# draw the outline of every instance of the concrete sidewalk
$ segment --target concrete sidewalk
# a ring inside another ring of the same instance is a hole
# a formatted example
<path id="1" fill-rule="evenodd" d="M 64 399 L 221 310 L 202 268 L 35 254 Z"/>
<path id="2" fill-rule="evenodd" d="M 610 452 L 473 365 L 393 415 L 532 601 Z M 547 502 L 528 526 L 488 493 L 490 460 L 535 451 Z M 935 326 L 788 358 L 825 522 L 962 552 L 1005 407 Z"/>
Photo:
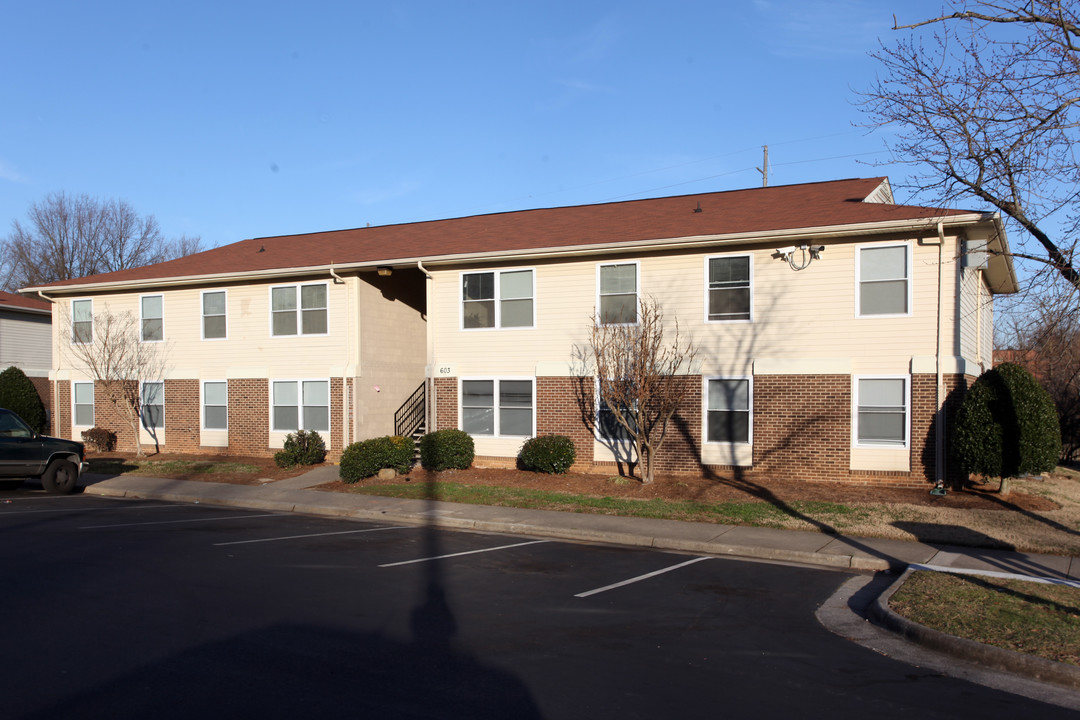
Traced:
<path id="1" fill-rule="evenodd" d="M 253 486 L 128 476 L 111 477 L 89 474 L 84 476 L 85 492 L 93 495 L 155 499 L 250 508 L 498 533 L 647 547 L 704 554 L 792 562 L 862 571 L 903 570 L 913 564 L 994 572 L 1069 581 L 1080 581 L 1080 558 L 1075 558 L 902 541 L 750 527 L 486 506 L 422 500 L 396 499 L 310 489 L 338 478 L 337 466 L 324 466 L 297 477 Z"/>

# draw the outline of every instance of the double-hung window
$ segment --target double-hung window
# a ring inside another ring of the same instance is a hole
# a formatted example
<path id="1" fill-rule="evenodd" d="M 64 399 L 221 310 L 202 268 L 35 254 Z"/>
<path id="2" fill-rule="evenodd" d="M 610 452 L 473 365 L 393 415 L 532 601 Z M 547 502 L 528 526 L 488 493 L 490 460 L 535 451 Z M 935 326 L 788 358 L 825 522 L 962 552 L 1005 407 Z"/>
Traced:
<path id="1" fill-rule="evenodd" d="M 752 319 L 752 255 L 737 255 L 706 258 L 707 310 L 707 321 L 712 322 L 737 321 L 748 321 Z"/>
<path id="2" fill-rule="evenodd" d="M 151 433 L 164 430 L 164 387 L 161 381 L 143 382 L 141 387 L 140 396 L 142 426 Z"/>
<path id="3" fill-rule="evenodd" d="M 141 341 L 146 342 L 159 342 L 163 340 L 163 295 L 147 295 L 140 298 L 140 313 Z"/>
<path id="4" fill-rule="evenodd" d="M 716 443 L 750 443 L 752 436 L 752 378 L 708 378 L 707 383 L 707 442 Z"/>
<path id="5" fill-rule="evenodd" d="M 73 398 L 73 411 L 74 425 L 84 427 L 93 427 L 95 423 L 95 395 L 93 382 L 76 382 L 72 384 Z"/>
<path id="6" fill-rule="evenodd" d="M 878 247 L 862 247 L 858 249 L 858 273 L 857 316 L 908 315 L 911 311 L 911 247 L 907 244 Z"/>
<path id="7" fill-rule="evenodd" d="M 272 336 L 305 335 L 326 335 L 328 330 L 327 311 L 327 283 L 318 283 L 271 287 Z"/>
<path id="8" fill-rule="evenodd" d="M 464 329 L 497 328 L 532 328 L 534 323 L 534 274 L 532 269 L 462 273 L 462 325 Z"/>
<path id="9" fill-rule="evenodd" d="M 892 377 L 857 377 L 857 443 L 861 445 L 906 447 L 908 440 L 908 425 L 910 398 L 909 380 L 907 376 Z"/>
<path id="10" fill-rule="evenodd" d="M 471 435 L 529 437 L 533 436 L 534 418 L 534 384 L 532 379 L 462 379 L 461 384 L 461 428 Z"/>
<path id="11" fill-rule="evenodd" d="M 277 431 L 289 432 L 301 429 L 328 432 L 330 427 L 330 401 L 329 382 L 325 380 L 286 380 L 272 382 L 272 430 Z"/>
<path id="12" fill-rule="evenodd" d="M 597 311 L 599 324 L 636 324 L 638 307 L 638 263 L 632 262 L 617 264 L 603 264 L 598 266 L 598 292 Z"/>
<path id="13" fill-rule="evenodd" d="M 205 381 L 202 385 L 203 392 L 202 415 L 203 420 L 202 427 L 206 430 L 228 430 L 228 381 Z"/>
<path id="14" fill-rule="evenodd" d="M 226 318 L 227 298 L 226 291 L 204 291 L 201 296 L 202 304 L 202 336 L 204 340 L 217 339 L 223 339 L 227 337 L 227 322 Z"/>
<path id="15" fill-rule="evenodd" d="M 72 332 L 71 336 L 73 344 L 89 344 L 93 342 L 93 316 L 92 299 L 72 300 L 71 306 L 72 316 Z"/>

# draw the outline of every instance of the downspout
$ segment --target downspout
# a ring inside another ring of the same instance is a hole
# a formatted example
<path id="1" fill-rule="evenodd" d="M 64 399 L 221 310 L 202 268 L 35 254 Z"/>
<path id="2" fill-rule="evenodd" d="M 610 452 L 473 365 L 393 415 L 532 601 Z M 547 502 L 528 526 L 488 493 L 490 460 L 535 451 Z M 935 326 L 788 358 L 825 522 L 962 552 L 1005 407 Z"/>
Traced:
<path id="1" fill-rule="evenodd" d="M 938 237 L 938 268 L 939 272 L 937 334 L 936 365 L 935 433 L 935 481 L 942 484 L 945 479 L 945 414 L 943 410 L 944 386 L 942 363 L 942 352 L 944 344 L 944 311 L 945 277 L 943 264 L 944 238 L 943 222 L 939 221 L 937 225 Z"/>
<path id="2" fill-rule="evenodd" d="M 430 300 L 432 292 L 433 277 L 423 265 L 422 260 L 417 260 L 417 269 L 423 273 L 426 279 L 425 296 L 425 326 L 427 339 L 428 373 L 431 377 L 431 390 L 429 394 L 426 412 L 425 424 L 428 432 L 432 432 L 438 429 L 435 425 L 436 411 L 436 394 L 434 371 L 435 345 L 435 336 L 433 324 L 430 319 Z M 425 378 L 425 385 L 429 378 Z"/>
<path id="3" fill-rule="evenodd" d="M 52 418 L 50 419 L 51 431 L 56 437 L 60 437 L 58 380 L 56 379 L 59 373 L 59 339 L 55 337 L 55 333 L 63 331 L 58 326 L 51 329 L 52 344 L 56 351 L 56 357 L 52 358 L 53 370 L 53 377 L 51 381 L 51 392 Z M 56 307 L 56 302 L 42 291 L 37 289 L 36 293 L 44 300 L 50 303 L 52 307 Z M 51 308 L 50 313 L 50 324 L 52 325 L 53 312 Z"/>

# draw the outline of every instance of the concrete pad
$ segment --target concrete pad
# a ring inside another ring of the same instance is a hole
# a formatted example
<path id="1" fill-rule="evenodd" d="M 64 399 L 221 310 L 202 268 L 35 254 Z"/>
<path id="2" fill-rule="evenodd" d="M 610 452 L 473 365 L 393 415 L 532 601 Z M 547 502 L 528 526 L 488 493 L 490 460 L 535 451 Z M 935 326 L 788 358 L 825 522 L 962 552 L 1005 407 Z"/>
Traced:
<path id="1" fill-rule="evenodd" d="M 938 553 L 938 548 L 923 543 L 899 540 L 837 536 L 827 536 L 831 538 L 827 544 L 817 551 L 826 554 L 847 555 L 860 562 L 869 560 L 884 561 L 888 567 L 898 568 L 913 563 L 926 563 Z M 873 565 L 862 569 L 874 569 L 877 565 Z"/>

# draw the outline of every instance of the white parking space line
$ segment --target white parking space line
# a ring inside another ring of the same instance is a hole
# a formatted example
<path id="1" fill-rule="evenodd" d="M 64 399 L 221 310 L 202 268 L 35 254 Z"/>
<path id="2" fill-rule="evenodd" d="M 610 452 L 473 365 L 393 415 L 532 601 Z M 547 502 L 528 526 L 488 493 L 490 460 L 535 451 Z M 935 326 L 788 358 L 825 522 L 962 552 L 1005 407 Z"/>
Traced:
<path id="1" fill-rule="evenodd" d="M 182 520 L 158 521 L 88 526 L 83 526 L 78 529 L 98 529 L 157 525 L 162 525 L 219 521 L 224 520 L 233 520 L 268 517 L 286 517 L 286 515 L 275 513 L 270 514 L 252 514 L 246 515 L 188 519 Z"/>
<path id="2" fill-rule="evenodd" d="M 80 508 L 34 510 L 18 511 L 20 510 L 0 510 L 0 517 L 11 515 L 38 514 L 47 513 L 83 513 L 105 511 L 170 508 L 180 507 L 176 505 L 127 505 L 125 506 L 119 506 Z"/>
<path id="3" fill-rule="evenodd" d="M 229 542 L 215 543 L 214 546 L 226 546 L 279 541 L 338 535 L 367 533 L 387 530 L 406 529 L 413 526 L 391 526 L 387 527 L 372 528 L 357 530 L 341 531 L 288 536 Z"/>
<path id="4" fill-rule="evenodd" d="M 443 559 L 507 549 L 550 542 L 546 540 L 537 540 L 526 542 L 462 552 L 398 562 L 379 565 L 378 567 L 384 568 L 424 562 Z"/>
<path id="5" fill-rule="evenodd" d="M 575 595 L 575 597 L 583 598 L 628 585 L 654 577 L 662 574 L 676 570 L 701 561 L 712 559 L 711 557 L 699 557 L 676 565 L 633 578 L 599 588 L 584 592 Z"/>

